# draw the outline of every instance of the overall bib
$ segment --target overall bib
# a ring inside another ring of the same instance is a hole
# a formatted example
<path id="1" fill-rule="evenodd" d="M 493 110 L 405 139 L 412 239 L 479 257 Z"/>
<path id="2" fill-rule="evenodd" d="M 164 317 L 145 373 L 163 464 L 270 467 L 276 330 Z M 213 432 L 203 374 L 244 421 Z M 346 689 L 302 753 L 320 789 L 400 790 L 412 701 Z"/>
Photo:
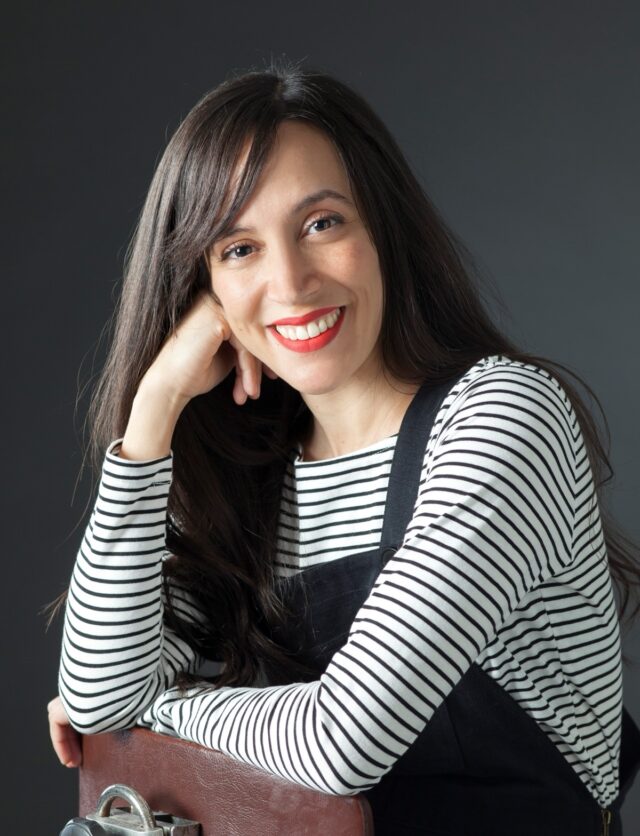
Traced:
<path id="1" fill-rule="evenodd" d="M 371 804 L 376 836 L 555 836 L 622 836 L 619 808 L 640 764 L 640 732 L 625 708 L 623 714 L 620 795 L 606 811 L 600 807 L 570 764 L 535 720 L 475 662 L 441 704 L 414 743 L 375 787 L 363 793 Z M 385 563 L 401 545 L 416 500 L 426 444 L 439 406 L 456 381 L 434 387 L 424 384 L 416 394 L 403 418 L 393 457 L 380 545 L 377 549 L 347 556 L 279 580 L 282 594 L 299 619 L 272 630 L 273 637 L 299 659 L 312 666 L 321 676 L 335 652 L 345 644 L 352 623 Z"/>

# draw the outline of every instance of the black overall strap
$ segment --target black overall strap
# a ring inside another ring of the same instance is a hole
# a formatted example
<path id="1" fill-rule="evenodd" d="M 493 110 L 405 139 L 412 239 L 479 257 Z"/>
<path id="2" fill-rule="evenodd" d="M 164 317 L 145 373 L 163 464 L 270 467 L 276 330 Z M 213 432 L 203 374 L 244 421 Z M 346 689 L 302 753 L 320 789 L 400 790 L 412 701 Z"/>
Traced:
<path id="1" fill-rule="evenodd" d="M 437 413 L 446 396 L 463 375 L 460 375 L 454 379 L 435 386 L 429 382 L 423 383 L 411 402 L 402 420 L 396 445 L 390 473 L 380 546 L 385 563 L 400 546 L 413 513 L 419 487 L 426 447 Z"/>

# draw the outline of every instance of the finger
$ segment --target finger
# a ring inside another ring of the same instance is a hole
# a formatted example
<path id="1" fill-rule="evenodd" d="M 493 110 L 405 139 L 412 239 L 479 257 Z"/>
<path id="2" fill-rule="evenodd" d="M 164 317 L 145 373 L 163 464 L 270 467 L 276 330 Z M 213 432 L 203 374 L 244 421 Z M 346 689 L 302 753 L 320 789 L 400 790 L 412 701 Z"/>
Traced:
<path id="1" fill-rule="evenodd" d="M 67 766 L 79 766 L 82 759 L 81 736 L 71 725 L 59 695 L 49 702 L 47 706 L 49 718 L 50 735 L 54 749 L 62 763 Z"/>
<path id="2" fill-rule="evenodd" d="M 232 334 L 230 327 L 227 320 L 224 316 L 218 315 L 216 320 L 216 324 L 217 334 L 220 337 L 221 341 L 229 340 Z"/>
<path id="3" fill-rule="evenodd" d="M 269 378 L 274 379 L 274 380 L 278 378 L 278 375 L 269 367 L 265 364 L 263 362 L 262 367 L 262 368 L 264 372 Z"/>
<path id="4" fill-rule="evenodd" d="M 252 398 L 257 400 L 260 396 L 262 377 L 262 362 L 253 355 L 249 353 L 248 357 L 248 361 L 251 391 L 250 395 Z"/>
<path id="5" fill-rule="evenodd" d="M 236 365 L 237 373 L 241 378 L 242 388 L 247 397 L 258 399 L 260 395 L 263 363 L 254 355 L 241 343 L 233 332 L 230 332 L 229 343 L 236 352 Z M 268 371 L 269 376 L 274 380 L 277 376 L 272 370 L 265 366 Z M 246 398 L 241 401 L 244 403 Z"/>
<path id="6" fill-rule="evenodd" d="M 65 765 L 71 757 L 71 752 L 68 743 L 68 738 L 65 732 L 65 727 L 50 716 L 49 719 L 49 727 L 50 735 L 53 747 L 60 761 Z"/>
<path id="7" fill-rule="evenodd" d="M 78 732 L 70 725 L 61 723 L 50 716 L 49 727 L 50 725 L 50 735 L 54 750 L 60 761 L 64 765 L 69 767 L 80 766 L 82 759 L 82 754 L 80 736 Z"/>
<path id="8" fill-rule="evenodd" d="M 232 394 L 235 402 L 241 406 L 247 401 L 247 395 L 242 384 L 242 373 L 238 359 L 236 359 L 235 366 L 235 379 Z"/>
<path id="9" fill-rule="evenodd" d="M 253 398 L 257 397 L 258 393 L 257 371 L 254 371 L 258 362 L 250 352 L 243 348 L 241 348 L 238 353 L 239 362 L 242 378 L 242 385 L 244 390 L 247 395 Z"/>
<path id="10" fill-rule="evenodd" d="M 232 332 L 230 326 L 222 308 L 218 303 L 216 303 L 210 293 L 204 297 L 204 304 L 210 311 L 215 311 L 215 326 L 222 341 L 229 340 L 232 336 Z M 208 318 L 211 314 L 207 314 Z"/>

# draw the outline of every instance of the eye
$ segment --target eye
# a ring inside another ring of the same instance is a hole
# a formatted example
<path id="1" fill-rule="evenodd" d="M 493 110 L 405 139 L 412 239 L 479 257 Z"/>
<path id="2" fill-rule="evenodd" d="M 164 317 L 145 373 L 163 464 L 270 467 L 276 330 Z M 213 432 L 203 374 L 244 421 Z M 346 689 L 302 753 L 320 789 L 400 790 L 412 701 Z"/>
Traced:
<path id="1" fill-rule="evenodd" d="M 232 255 L 230 254 L 239 250 L 243 250 L 251 247 L 252 245 L 241 242 L 239 242 L 232 245 L 223 251 L 219 259 L 221 261 L 228 259 Z M 233 258 L 230 260 L 242 260 L 242 256 L 241 258 Z"/>
<path id="2" fill-rule="evenodd" d="M 241 241 L 237 241 L 221 253 L 218 261 L 225 261 L 228 259 L 231 261 L 241 261 L 252 253 L 245 252 L 254 246 Z M 313 219 L 307 226 L 308 233 L 316 226 L 316 233 L 310 233 L 314 235 L 320 232 L 324 232 L 337 224 L 341 224 L 343 221 L 341 215 L 320 215 L 320 217 Z M 325 224 L 324 228 L 318 229 L 315 224 Z"/>
<path id="3" fill-rule="evenodd" d="M 316 224 L 326 221 L 334 221 L 337 223 L 341 223 L 342 219 L 339 215 L 331 214 L 329 215 L 323 215 L 312 220 L 309 225 L 308 228 L 312 227 Z M 332 227 L 324 227 L 326 228 L 318 231 L 325 231 L 325 229 Z"/>

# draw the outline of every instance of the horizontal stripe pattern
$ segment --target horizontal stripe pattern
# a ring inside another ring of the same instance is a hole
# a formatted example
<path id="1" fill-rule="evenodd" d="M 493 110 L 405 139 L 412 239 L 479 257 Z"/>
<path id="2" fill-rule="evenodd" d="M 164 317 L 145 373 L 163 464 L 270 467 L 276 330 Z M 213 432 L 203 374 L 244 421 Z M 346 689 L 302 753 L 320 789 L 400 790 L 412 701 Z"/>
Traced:
<path id="1" fill-rule="evenodd" d="M 377 547 L 380 541 L 390 471 L 397 434 L 355 453 L 326 461 L 312 462 L 300 462 L 295 450 L 284 480 L 278 532 L 278 558 L 276 566 L 279 576 L 289 576 L 318 564 Z"/>
<path id="2" fill-rule="evenodd" d="M 541 368 L 497 355 L 479 360 L 453 387 L 439 409 L 426 449 L 416 504 L 401 547 L 387 563 L 355 619 L 347 641 L 318 681 L 281 686 L 212 689 L 205 683 L 181 693 L 173 686 L 177 669 L 197 670 L 201 660 L 162 624 L 161 562 L 166 556 L 164 529 L 172 456 L 152 462 L 127 462 L 116 457 L 117 440 L 107 451 L 97 501 L 74 568 L 66 614 L 60 670 L 60 693 L 74 726 L 91 733 L 138 724 L 215 748 L 301 785 L 347 796 L 374 787 L 418 736 L 444 698 L 475 660 L 537 721 L 603 807 L 617 797 L 622 685 L 619 629 L 592 473 L 575 413 L 561 385 Z M 278 531 L 278 572 L 282 575 L 378 547 L 396 435 L 349 455 L 318 462 L 304 462 L 293 452 L 284 484 Z M 184 596 L 180 597 L 185 617 L 200 617 Z"/>
<path id="3" fill-rule="evenodd" d="M 188 645 L 163 625 L 162 561 L 168 556 L 165 547 L 166 508 L 172 473 L 172 456 L 149 462 L 132 462 L 118 458 L 115 452 L 121 438 L 110 445 L 106 454 L 97 498 L 74 565 L 67 601 L 59 673 L 59 693 L 76 728 L 85 734 L 132 726 L 146 707 L 160 694 L 173 684 L 178 670 L 198 670 L 201 661 Z M 183 598 L 175 601 L 177 607 L 193 618 L 193 606 Z"/>

